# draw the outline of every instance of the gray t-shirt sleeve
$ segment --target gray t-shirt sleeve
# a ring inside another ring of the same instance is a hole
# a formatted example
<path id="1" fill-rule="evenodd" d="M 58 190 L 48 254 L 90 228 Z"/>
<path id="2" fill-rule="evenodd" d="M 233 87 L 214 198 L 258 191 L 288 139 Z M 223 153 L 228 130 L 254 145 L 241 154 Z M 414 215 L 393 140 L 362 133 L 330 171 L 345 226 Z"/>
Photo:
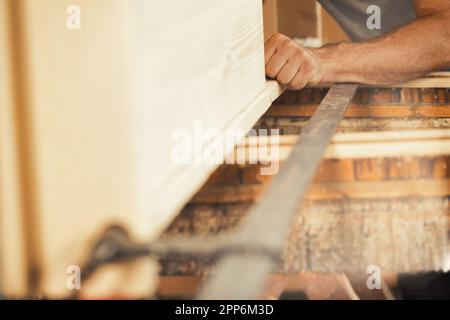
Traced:
<path id="1" fill-rule="evenodd" d="M 324 7 L 336 20 L 353 41 L 367 40 L 384 34 L 415 19 L 416 18 L 412 2 L 412 0 L 318 0 Z M 370 14 L 367 13 L 367 8 L 372 5 L 378 5 L 381 9 L 381 29 L 370 30 L 366 24 Z"/>

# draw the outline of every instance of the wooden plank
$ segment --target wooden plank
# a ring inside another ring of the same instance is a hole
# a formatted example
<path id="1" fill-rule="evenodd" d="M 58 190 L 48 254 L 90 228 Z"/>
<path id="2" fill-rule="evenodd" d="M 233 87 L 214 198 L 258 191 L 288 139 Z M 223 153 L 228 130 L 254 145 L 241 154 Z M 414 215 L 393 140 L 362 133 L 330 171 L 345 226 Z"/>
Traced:
<path id="1" fill-rule="evenodd" d="M 401 141 L 412 141 L 433 140 L 446 140 L 450 138 L 450 129 L 431 129 L 429 130 L 415 130 L 393 131 L 369 132 L 356 132 L 338 133 L 333 136 L 331 143 L 335 144 L 352 143 L 388 142 Z M 283 135 L 276 137 L 276 141 L 281 145 L 294 145 L 298 140 L 300 136 L 290 135 Z M 243 146 L 254 147 L 262 144 L 258 136 L 250 136 L 245 138 L 243 142 L 239 143 L 238 147 Z"/>
<path id="2" fill-rule="evenodd" d="M 278 300 L 284 292 L 304 292 L 309 300 L 356 300 L 356 295 L 349 284 L 348 280 L 345 275 L 304 273 L 295 275 L 271 274 L 266 281 L 264 292 L 260 295 L 259 299 L 266 300 Z M 203 277 L 195 276 L 164 276 L 160 278 L 160 285 L 157 293 L 162 297 L 192 297 L 201 286 L 201 282 L 205 279 Z"/>
<path id="3" fill-rule="evenodd" d="M 377 265 L 383 273 L 398 272 L 414 272 L 436 270 L 448 268 L 446 261 L 448 254 L 448 235 L 450 216 L 444 199 L 442 208 L 436 208 L 432 203 L 421 198 L 417 199 L 411 198 L 401 201 L 395 200 L 387 207 L 380 206 L 379 211 L 368 202 L 357 203 L 355 212 L 347 205 L 348 201 L 340 203 L 311 208 L 300 213 L 293 228 L 285 256 L 286 273 L 307 269 L 318 272 L 339 272 L 364 274 L 370 265 Z"/>
<path id="4" fill-rule="evenodd" d="M 408 180 L 378 181 L 376 182 L 368 181 L 329 183 L 322 183 L 314 184 L 311 188 L 307 198 L 311 200 L 345 199 L 349 198 L 356 199 L 400 198 L 417 197 L 447 197 L 450 193 L 450 179 L 434 180 L 427 180 Z"/>
<path id="5" fill-rule="evenodd" d="M 402 118 L 409 117 L 413 118 L 432 117 L 450 117 L 450 108 L 445 105 L 437 106 L 439 105 L 373 105 L 351 104 L 345 115 L 346 118 L 359 117 L 390 118 Z M 278 105 L 269 109 L 265 115 L 275 117 L 311 117 L 318 105 L 314 104 L 308 104 L 306 105 Z"/>
<path id="6" fill-rule="evenodd" d="M 177 176 L 172 180 L 172 184 L 166 187 L 166 192 L 162 193 L 158 193 L 158 199 L 153 201 L 155 208 L 165 208 L 178 213 L 182 208 L 202 186 L 218 166 L 217 164 L 204 164 L 202 165 L 194 165 L 188 170 L 181 170 L 177 172 Z M 270 105 L 284 90 L 276 81 L 268 81 L 265 86 L 264 90 L 235 118 L 229 124 L 228 129 L 237 128 L 242 134 L 241 138 L 236 134 L 236 145 L 243 137 L 243 136 L 259 118 L 266 112 Z M 178 202 L 173 200 L 173 194 L 177 194 Z M 214 146 L 214 140 L 208 145 L 204 147 Z M 188 184 L 192 187 L 189 189 L 185 188 Z M 228 149 L 228 154 L 233 151 Z M 249 128 L 245 130 L 242 128 Z"/>
<path id="7" fill-rule="evenodd" d="M 376 132 L 342 133 L 336 133 L 330 144 L 326 149 L 323 159 L 339 159 L 390 158 L 422 156 L 423 157 L 430 157 L 450 154 L 450 138 L 449 140 L 450 129 L 436 129 L 431 130 L 392 131 Z M 262 141 L 257 137 L 247 137 L 242 143 L 238 144 L 234 151 L 233 155 L 239 164 L 249 164 L 277 162 L 286 160 L 299 137 L 294 135 L 287 136 L 275 136 L 270 139 L 262 146 L 257 145 Z"/>
<path id="8" fill-rule="evenodd" d="M 378 132 L 385 131 L 420 130 L 425 129 L 445 129 L 450 127 L 450 118 L 369 118 L 349 118 L 343 119 L 337 132 L 365 132 L 376 131 Z M 271 117 L 265 117 L 261 118 L 254 130 L 265 129 L 279 129 L 281 135 L 296 135 L 300 134 L 302 129 L 308 122 L 308 118 Z"/>
<path id="9" fill-rule="evenodd" d="M 24 211 L 22 193 L 21 168 L 18 158 L 20 150 L 18 132 L 18 117 L 15 93 L 17 82 L 13 75 L 15 65 L 14 58 L 13 25 L 9 18 L 11 0 L 0 0 L 0 294 L 7 295 L 11 297 L 24 297 L 29 291 L 29 271 L 27 263 L 27 255 L 25 246 L 26 238 L 26 231 L 24 223 Z"/>
<path id="10" fill-rule="evenodd" d="M 376 199 L 385 198 L 393 199 L 413 197 L 445 197 L 450 196 L 450 179 L 419 179 L 415 180 L 393 180 L 361 181 L 319 182 L 312 184 L 305 196 L 305 200 L 315 201 L 330 200 L 353 199 Z M 268 185 L 262 184 L 247 184 L 249 185 L 231 186 L 224 186 L 210 187 L 200 191 L 190 202 L 192 204 L 217 204 L 238 203 L 259 202 Z"/>
<path id="11" fill-rule="evenodd" d="M 341 273 L 366 275 L 368 266 L 375 265 L 380 266 L 382 275 L 400 272 L 414 272 L 436 270 L 448 270 L 448 234 L 450 218 L 449 203 L 446 198 L 416 198 L 361 200 L 349 199 L 333 201 L 305 201 L 292 224 L 291 234 L 286 244 L 282 263 L 272 271 L 284 274 L 294 274 L 307 271 Z M 177 219 L 168 231 L 166 236 L 188 238 L 201 236 L 211 240 L 231 234 L 235 234 L 238 229 L 249 217 L 251 206 L 247 203 L 221 205 L 190 205 Z M 164 261 L 162 273 L 166 275 L 176 274 L 210 275 L 214 270 L 197 260 L 165 262 Z"/>
<path id="12" fill-rule="evenodd" d="M 393 87 L 399 87 L 397 86 L 408 88 L 450 88 L 450 72 L 433 72 L 428 75 L 396 86 L 390 86 Z"/>
<path id="13" fill-rule="evenodd" d="M 140 172 L 135 176 L 137 185 L 144 191 L 136 200 L 142 219 L 140 233 L 152 233 L 156 236 L 156 230 L 162 230 L 170 221 L 188 199 L 203 183 L 216 166 L 203 161 L 203 151 L 221 141 L 222 135 L 218 135 L 201 143 L 193 145 L 192 160 L 190 164 L 177 164 L 172 157 L 174 147 L 173 130 L 187 130 L 191 138 L 195 138 L 195 122 L 200 122 L 201 128 L 217 130 L 222 134 L 228 130 L 238 130 L 247 131 L 270 104 L 280 88 L 276 83 L 266 84 L 264 78 L 262 12 L 261 2 L 255 0 L 244 2 L 235 0 L 214 2 L 202 0 L 195 4 L 181 4 L 173 17 L 172 9 L 160 0 L 158 4 L 171 19 L 162 14 L 149 24 L 144 17 L 154 17 L 155 8 L 142 1 L 143 7 L 139 12 L 144 26 L 143 30 L 159 30 L 152 33 L 159 40 L 160 46 L 156 47 L 152 44 L 140 48 L 142 42 L 146 42 L 148 35 L 144 32 L 135 46 L 138 50 L 138 60 L 143 66 L 147 63 L 148 57 L 157 54 L 155 63 L 145 70 L 141 71 L 141 65 L 137 64 L 135 69 L 152 79 L 150 87 L 161 88 L 152 99 L 152 108 L 148 108 L 148 84 L 144 81 L 139 81 L 136 85 L 141 98 L 135 120 L 138 126 L 136 149 L 136 165 Z M 152 123 L 151 135 L 158 145 L 159 157 L 155 158 L 148 135 L 148 123 Z M 165 33 L 159 29 L 170 21 L 179 21 Z M 196 33 L 201 29 L 205 37 L 190 37 L 189 33 Z M 173 98 L 172 88 L 177 88 L 178 100 Z M 167 71 L 166 65 L 160 61 L 164 61 L 172 67 Z M 217 24 L 218 18 L 228 23 Z M 194 20 L 188 16 L 193 14 L 198 20 Z M 193 48 L 192 51 L 185 52 L 186 48 Z M 191 63 L 186 63 L 187 58 L 191 59 Z M 168 57 L 167 52 L 173 52 Z M 178 63 L 172 64 L 175 59 Z"/>
<path id="14" fill-rule="evenodd" d="M 314 182 L 336 182 L 393 180 L 438 179 L 450 178 L 450 156 L 437 156 L 435 157 L 410 157 L 388 158 L 344 159 L 324 159 L 321 164 L 316 174 Z M 202 189 L 219 186 L 234 186 L 267 183 L 271 181 L 274 176 L 264 175 L 261 169 L 266 165 L 262 164 L 254 165 L 223 165 L 214 173 Z M 282 162 L 279 166 L 283 166 Z"/>
<path id="15" fill-rule="evenodd" d="M 432 72 L 427 75 L 427 77 L 432 78 L 450 78 L 450 72 L 448 71 L 439 71 L 435 72 Z"/>
<path id="16" fill-rule="evenodd" d="M 155 239 L 188 199 L 206 179 L 216 166 L 178 165 L 171 158 L 173 144 L 172 135 L 176 129 L 190 129 L 195 121 L 202 121 L 203 128 L 249 130 L 282 90 L 275 82 L 265 84 L 263 52 L 262 8 L 260 0 L 244 1 L 235 0 L 179 2 L 175 8 L 163 1 L 85 0 L 76 2 L 81 10 L 81 30 L 66 29 L 66 9 L 73 3 L 67 0 L 55 1 L 18 0 L 13 2 L 17 13 L 15 17 L 19 27 L 18 38 L 21 44 L 20 64 L 28 67 L 21 74 L 24 80 L 20 94 L 26 98 L 23 107 L 30 120 L 28 135 L 30 178 L 28 182 L 33 191 L 32 211 L 28 218 L 36 222 L 37 238 L 28 250 L 38 255 L 34 267 L 40 271 L 40 291 L 53 297 L 70 293 L 66 287 L 66 266 L 82 263 L 94 238 L 110 223 L 123 223 L 139 238 Z M 138 295 L 151 291 L 153 281 L 144 278 L 135 290 Z M 133 284 L 133 272 L 118 269 L 127 283 Z M 194 162 L 202 155 L 194 149 Z M 150 145 L 160 150 L 156 158 Z M 202 147 L 206 147 L 216 141 L 206 141 Z M 177 96 L 170 94 L 174 88 L 179 92 Z"/>
<path id="17" fill-rule="evenodd" d="M 356 159 L 379 158 L 394 158 L 400 155 L 406 157 L 422 156 L 431 157 L 450 154 L 450 141 L 430 140 L 424 140 L 419 142 L 414 141 L 410 141 L 403 143 L 400 141 L 381 143 L 383 142 L 363 143 L 331 144 L 327 148 L 323 159 Z M 289 156 L 292 151 L 292 146 L 281 145 L 266 152 L 261 152 L 259 147 L 238 148 L 236 152 L 237 163 L 244 164 L 267 163 L 270 168 L 270 164 L 285 161 Z"/>
<path id="18" fill-rule="evenodd" d="M 437 71 L 410 81 L 402 83 L 390 85 L 377 86 L 371 85 L 366 85 L 362 84 L 361 87 L 372 87 L 395 88 L 450 88 L 450 72 L 446 71 Z M 329 87 L 333 84 L 319 84 L 314 87 Z"/>
<path id="19" fill-rule="evenodd" d="M 434 106 L 438 107 L 448 105 L 450 88 L 394 88 L 372 87 L 359 88 L 359 89 L 352 104 L 370 107 L 371 105 L 378 106 Z M 275 105 L 288 105 L 292 106 L 315 105 L 319 104 L 328 90 L 327 88 L 307 88 L 300 91 L 288 91 L 276 101 Z"/>
<path id="20" fill-rule="evenodd" d="M 13 1 L 15 24 L 18 28 L 17 39 L 20 43 L 19 64 L 25 67 L 19 71 L 21 104 L 24 118 L 22 125 L 26 130 L 25 142 L 27 167 L 26 182 L 29 188 L 27 221 L 33 228 L 33 238 L 26 250 L 34 255 L 29 267 L 35 270 L 38 291 L 33 294 L 60 297 L 70 295 L 71 291 L 66 285 L 68 266 L 81 264 L 89 252 L 91 242 L 106 224 L 116 221 L 129 225 L 132 219 L 132 196 L 130 136 L 130 119 L 133 109 L 126 107 L 132 100 L 127 71 L 130 67 L 127 37 L 129 33 L 122 23 L 127 12 L 123 1 L 78 2 L 82 11 L 82 30 L 69 31 L 66 27 L 66 10 L 72 3 L 68 1 L 23 1 Z M 151 293 L 153 278 L 147 278 L 145 287 L 135 288 L 137 295 Z M 133 275 L 118 269 L 124 280 L 132 282 Z M 86 295 L 90 291 L 83 287 Z M 128 290 L 125 282 L 123 289 Z"/>

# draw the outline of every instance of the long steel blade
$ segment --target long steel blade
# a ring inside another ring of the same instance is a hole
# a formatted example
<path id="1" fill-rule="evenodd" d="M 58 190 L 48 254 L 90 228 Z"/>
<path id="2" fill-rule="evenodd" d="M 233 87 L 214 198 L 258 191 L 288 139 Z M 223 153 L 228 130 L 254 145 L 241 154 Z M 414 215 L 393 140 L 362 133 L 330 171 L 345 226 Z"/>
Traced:
<path id="1" fill-rule="evenodd" d="M 256 299 L 263 286 L 265 278 L 274 266 L 275 261 L 274 256 L 280 257 L 282 253 L 293 219 L 297 213 L 304 195 L 313 178 L 322 158 L 324 152 L 336 130 L 356 92 L 358 85 L 340 84 L 332 87 L 302 132 L 299 140 L 288 159 L 268 189 L 263 200 L 254 207 L 247 222 L 237 235 L 239 242 L 245 244 L 257 245 L 265 250 L 266 254 L 260 253 L 242 253 L 228 255 L 221 259 L 216 268 L 216 275 L 208 281 L 198 296 L 199 299 Z"/>

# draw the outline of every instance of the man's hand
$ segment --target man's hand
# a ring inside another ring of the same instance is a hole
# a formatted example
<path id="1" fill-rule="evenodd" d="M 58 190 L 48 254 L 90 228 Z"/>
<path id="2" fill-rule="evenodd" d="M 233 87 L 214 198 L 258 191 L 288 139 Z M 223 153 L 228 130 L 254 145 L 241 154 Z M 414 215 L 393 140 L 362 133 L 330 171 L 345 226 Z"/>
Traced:
<path id="1" fill-rule="evenodd" d="M 266 42 L 265 53 L 266 74 L 271 78 L 276 79 L 291 89 L 298 90 L 310 84 L 323 83 L 359 83 L 373 85 L 394 85 L 414 79 L 434 70 L 439 70 L 450 67 L 450 0 L 414 0 L 417 19 L 382 36 L 371 40 L 354 43 L 350 42 L 345 42 L 330 44 L 320 48 L 309 49 L 295 43 L 286 36 L 276 34 Z"/>
<path id="2" fill-rule="evenodd" d="M 309 84 L 318 84 L 322 79 L 324 71 L 324 66 L 322 60 L 319 55 L 312 50 L 295 43 L 292 39 L 280 34 L 275 34 L 265 43 L 265 68 L 267 76 L 278 81 L 282 84 L 287 85 L 290 90 L 299 90 L 305 87 Z"/>

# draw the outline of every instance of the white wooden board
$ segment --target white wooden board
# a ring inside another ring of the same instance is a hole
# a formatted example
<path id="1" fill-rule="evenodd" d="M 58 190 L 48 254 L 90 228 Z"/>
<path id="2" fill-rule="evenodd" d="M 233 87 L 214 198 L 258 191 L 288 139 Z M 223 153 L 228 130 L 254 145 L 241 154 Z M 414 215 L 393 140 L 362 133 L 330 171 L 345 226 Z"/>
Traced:
<path id="1" fill-rule="evenodd" d="M 199 120 L 203 128 L 224 131 L 231 128 L 249 129 L 271 102 L 265 92 L 262 22 L 262 4 L 260 0 L 195 0 L 191 1 L 133 0 L 14 0 L 20 26 L 15 32 L 21 44 L 21 62 L 26 67 L 22 75 L 21 93 L 26 99 L 25 108 L 30 120 L 28 139 L 30 152 L 30 182 L 34 209 L 31 214 L 37 230 L 32 250 L 39 256 L 33 266 L 40 274 L 42 292 L 51 295 L 68 294 L 66 267 L 81 263 L 92 240 L 109 224 L 118 222 L 128 226 L 133 234 L 141 239 L 154 239 L 174 217 L 183 204 L 196 190 L 215 167 L 207 164 L 176 165 L 171 158 L 174 142 L 171 137 L 176 129 L 192 130 L 194 123 Z M 81 9 L 81 30 L 69 30 L 66 26 L 69 6 L 74 4 Z M 203 147 L 215 142 L 212 136 L 194 148 L 193 159 L 199 159 Z M 142 279 L 140 285 L 152 290 L 151 276 Z M 123 277 L 124 284 L 137 282 Z M 248 107 L 259 111 L 248 115 Z M 251 103 L 259 96 L 259 104 Z"/>

